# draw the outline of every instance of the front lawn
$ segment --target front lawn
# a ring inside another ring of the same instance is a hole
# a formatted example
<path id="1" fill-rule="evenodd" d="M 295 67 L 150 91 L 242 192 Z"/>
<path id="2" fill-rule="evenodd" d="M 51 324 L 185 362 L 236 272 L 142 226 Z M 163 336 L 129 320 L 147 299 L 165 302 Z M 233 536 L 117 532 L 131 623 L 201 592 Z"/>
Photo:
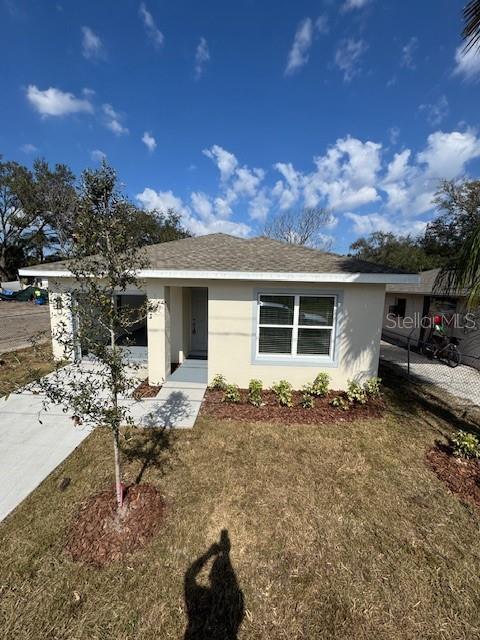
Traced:
<path id="1" fill-rule="evenodd" d="M 159 534 L 135 555 L 100 570 L 70 561 L 63 550 L 67 530 L 82 501 L 111 484 L 112 450 L 109 433 L 97 431 L 0 526 L 0 625 L 4 639 L 153 640 L 182 639 L 189 622 L 188 639 L 234 640 L 240 623 L 239 640 L 348 639 L 471 639 L 480 635 L 479 509 L 459 502 L 425 464 L 425 451 L 448 431 L 448 424 L 410 402 L 394 401 L 384 418 L 317 426 L 235 422 L 202 417 L 193 431 L 178 431 L 152 441 L 135 434 L 128 442 L 127 479 L 150 483 L 159 488 L 166 500 L 166 520 Z M 59 480 L 68 475 L 72 482 L 64 492 L 58 489 Z M 201 634 L 196 626 L 209 620 L 209 631 Z M 229 634 L 218 631 L 227 618 Z"/>
<path id="2" fill-rule="evenodd" d="M 49 343 L 5 353 L 0 355 L 0 397 L 12 393 L 20 387 L 34 380 L 40 376 L 50 373 L 54 368 L 54 364 L 52 358 L 51 343 Z"/>

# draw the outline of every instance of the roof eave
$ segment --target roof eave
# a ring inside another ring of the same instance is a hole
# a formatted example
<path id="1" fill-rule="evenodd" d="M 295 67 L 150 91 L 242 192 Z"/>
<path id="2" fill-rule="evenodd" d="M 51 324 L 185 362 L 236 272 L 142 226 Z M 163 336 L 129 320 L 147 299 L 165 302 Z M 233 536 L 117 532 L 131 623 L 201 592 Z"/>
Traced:
<path id="1" fill-rule="evenodd" d="M 165 279 L 190 279 L 213 280 L 240 280 L 304 282 L 341 283 L 388 284 L 419 284 L 419 276 L 415 274 L 383 273 L 350 273 L 334 272 L 330 273 L 318 272 L 311 273 L 307 272 L 263 272 L 239 271 L 179 270 L 146 269 L 138 272 L 138 277 L 144 279 L 160 278 Z M 19 276 L 40 276 L 50 278 L 67 278 L 72 277 L 72 273 L 67 270 L 44 270 L 32 268 L 19 269 Z"/>

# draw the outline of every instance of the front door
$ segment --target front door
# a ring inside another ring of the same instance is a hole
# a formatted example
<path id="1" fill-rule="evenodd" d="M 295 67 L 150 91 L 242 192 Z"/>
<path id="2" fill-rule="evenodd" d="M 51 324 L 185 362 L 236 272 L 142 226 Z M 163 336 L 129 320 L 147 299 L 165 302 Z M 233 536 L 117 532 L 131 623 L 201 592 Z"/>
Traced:
<path id="1" fill-rule="evenodd" d="M 191 338 L 190 342 L 191 348 L 191 356 L 196 357 L 206 357 L 208 346 L 208 288 L 191 288 Z"/>

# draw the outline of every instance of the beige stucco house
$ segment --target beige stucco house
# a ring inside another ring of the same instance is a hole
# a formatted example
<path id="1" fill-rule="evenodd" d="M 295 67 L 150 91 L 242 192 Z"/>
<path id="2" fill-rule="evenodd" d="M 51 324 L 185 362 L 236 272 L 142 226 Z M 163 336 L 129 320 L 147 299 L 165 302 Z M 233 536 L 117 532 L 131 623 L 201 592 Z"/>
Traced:
<path id="1" fill-rule="evenodd" d="M 169 377 L 174 363 L 182 363 L 188 358 L 207 359 L 208 381 L 217 373 L 223 374 L 228 380 L 245 388 L 251 378 L 260 378 L 266 386 L 285 377 L 296 389 L 315 377 L 320 370 L 329 371 L 333 388 L 345 388 L 348 379 L 363 379 L 377 374 L 386 285 L 416 283 L 418 276 L 395 273 L 388 269 L 351 258 L 284 243 L 263 237 L 243 239 L 223 234 L 214 234 L 146 247 L 150 267 L 140 272 L 138 288 L 124 292 L 118 297 L 121 304 L 138 304 L 143 296 L 157 303 L 141 327 L 136 328 L 136 347 L 130 351 L 147 360 L 150 384 L 161 383 Z M 21 270 L 21 275 L 45 276 L 49 278 L 51 320 L 53 329 L 61 319 L 70 322 L 75 343 L 75 318 L 65 318 L 65 310 L 71 306 L 62 302 L 62 297 L 72 295 L 72 281 L 69 277 L 68 262 L 46 264 Z M 63 357 L 63 349 L 53 340 L 54 355 Z M 76 348 L 76 358 L 84 355 Z"/>

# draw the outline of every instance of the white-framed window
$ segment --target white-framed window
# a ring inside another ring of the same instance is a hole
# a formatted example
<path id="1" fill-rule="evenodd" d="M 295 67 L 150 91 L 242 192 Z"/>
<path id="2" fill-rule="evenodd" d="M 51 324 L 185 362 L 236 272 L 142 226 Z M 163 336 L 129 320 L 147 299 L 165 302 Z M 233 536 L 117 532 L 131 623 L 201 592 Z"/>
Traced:
<path id="1" fill-rule="evenodd" d="M 257 300 L 257 345 L 256 352 L 258 357 L 320 358 L 329 359 L 334 357 L 335 324 L 337 305 L 337 297 L 333 295 L 300 294 L 284 293 L 259 293 Z"/>

